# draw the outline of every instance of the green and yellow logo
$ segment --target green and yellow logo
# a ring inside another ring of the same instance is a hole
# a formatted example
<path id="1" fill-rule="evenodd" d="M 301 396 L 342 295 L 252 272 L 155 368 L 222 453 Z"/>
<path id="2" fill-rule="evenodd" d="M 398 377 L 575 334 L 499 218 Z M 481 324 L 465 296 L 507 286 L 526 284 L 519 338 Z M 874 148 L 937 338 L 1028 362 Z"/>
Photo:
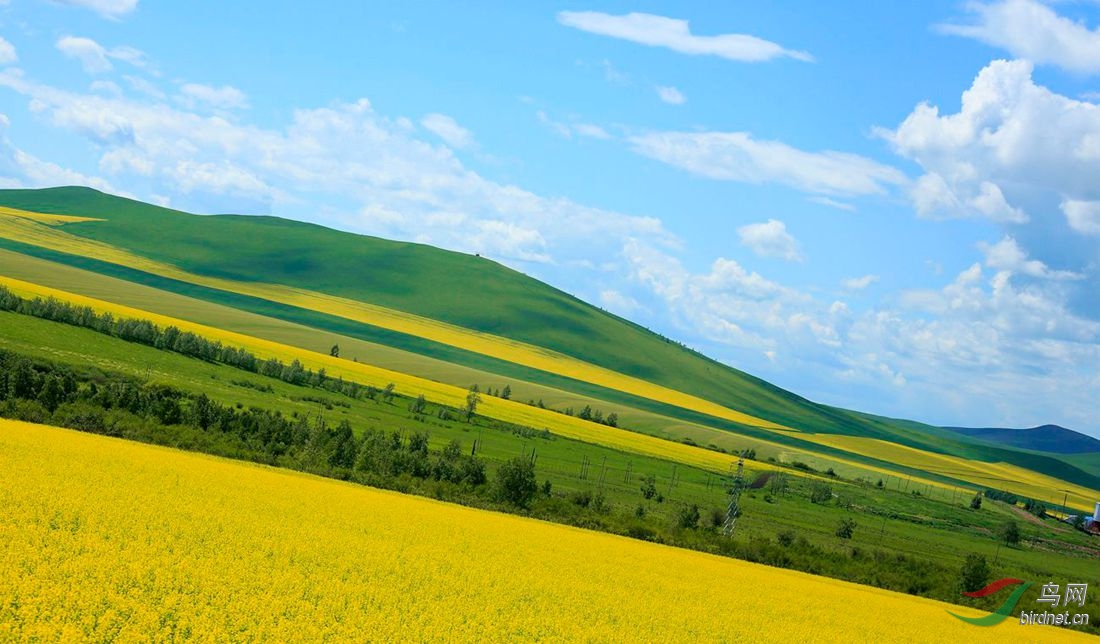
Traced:
<path id="1" fill-rule="evenodd" d="M 1022 596 L 1033 583 L 1013 578 L 1003 578 L 995 581 L 980 590 L 962 593 L 970 597 L 985 597 L 993 594 L 1009 586 L 1019 585 L 1003 603 L 994 612 L 982 617 L 966 617 L 947 611 L 950 614 L 958 619 L 971 624 L 981 626 L 993 626 L 1000 623 L 1008 617 Z"/>

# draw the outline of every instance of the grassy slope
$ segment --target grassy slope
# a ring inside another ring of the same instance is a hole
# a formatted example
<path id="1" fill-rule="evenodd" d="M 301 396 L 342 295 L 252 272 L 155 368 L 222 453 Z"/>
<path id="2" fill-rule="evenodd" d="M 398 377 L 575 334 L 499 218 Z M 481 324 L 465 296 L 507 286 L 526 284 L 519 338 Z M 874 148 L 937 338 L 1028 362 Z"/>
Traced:
<path id="1" fill-rule="evenodd" d="M 0 204 L 12 207 L 101 218 L 108 221 L 66 225 L 65 231 L 108 243 L 198 274 L 242 280 L 280 283 L 357 299 L 542 346 L 627 374 L 693 393 L 748 413 L 767 412 L 772 419 L 818 431 L 843 431 L 845 423 L 859 424 L 859 420 L 812 403 L 751 376 L 725 366 L 531 278 L 486 259 L 415 244 L 396 242 L 336 231 L 319 226 L 270 217 L 222 216 L 200 217 L 104 194 L 84 187 L 41 190 L 0 190 Z"/>
<path id="2" fill-rule="evenodd" d="M 487 260 L 419 245 L 387 241 L 270 217 L 215 216 L 200 217 L 115 197 L 84 188 L 61 188 L 36 191 L 0 191 L 0 204 L 33 210 L 102 218 L 108 221 L 66 225 L 65 231 L 103 241 L 199 274 L 243 280 L 275 282 L 351 297 L 544 346 L 616 370 L 706 398 L 736 409 L 807 430 L 870 436 L 981 460 L 1013 462 L 1061 477 L 1076 469 L 1057 459 L 987 446 L 978 447 L 954 434 L 914 423 L 902 423 L 815 404 L 753 377 L 710 360 L 537 281 Z M 311 325 L 371 340 L 369 326 L 310 320 Z M 607 392 L 592 391 L 557 381 L 547 384 L 607 399 Z M 275 316 L 288 318 L 296 312 L 283 310 Z M 680 416 L 685 420 L 706 422 L 706 418 Z M 477 364 L 500 374 L 499 366 Z M 478 299 L 468 297 L 475 284 Z M 1095 486 L 1097 481 L 1082 480 L 1083 484 Z"/>

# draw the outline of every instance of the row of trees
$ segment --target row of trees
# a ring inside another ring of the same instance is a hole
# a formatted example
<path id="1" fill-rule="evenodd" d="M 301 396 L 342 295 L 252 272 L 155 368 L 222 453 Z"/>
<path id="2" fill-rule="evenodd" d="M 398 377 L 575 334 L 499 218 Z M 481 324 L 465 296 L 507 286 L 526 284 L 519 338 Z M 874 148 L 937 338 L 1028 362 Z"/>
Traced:
<path id="1" fill-rule="evenodd" d="M 1044 503 L 1031 498 L 1021 497 L 1010 492 L 1000 490 L 986 489 L 983 497 L 1003 502 L 1010 505 L 1016 505 L 1022 502 L 1022 504 L 1025 510 L 1041 518 L 1046 516 L 1048 506 Z M 983 492 L 978 492 L 972 500 L 971 505 L 971 509 L 980 509 Z"/>
<path id="2" fill-rule="evenodd" d="M 0 350 L 0 416 L 33 422 L 48 423 L 89 432 L 174 445 L 227 456 L 248 459 L 379 486 L 401 488 L 400 480 L 407 477 L 449 483 L 453 494 L 489 497 L 500 502 L 525 508 L 536 494 L 535 463 L 530 457 L 519 457 L 502 465 L 490 487 L 485 461 L 472 454 L 465 454 L 459 441 L 452 441 L 436 452 L 431 451 L 427 432 L 382 431 L 371 427 L 358 434 L 346 419 L 331 427 L 322 416 L 288 415 L 255 407 L 226 406 L 202 394 L 193 394 L 166 385 L 154 384 L 119 374 L 81 373 L 71 368 Z"/>
<path id="3" fill-rule="evenodd" d="M 276 359 L 262 360 L 243 348 L 227 346 L 219 342 L 173 326 L 161 328 L 150 321 L 130 318 L 116 318 L 110 312 L 98 313 L 88 306 L 78 306 L 53 298 L 23 299 L 0 284 L 0 309 L 89 329 L 128 341 L 178 353 L 209 362 L 221 363 L 261 375 L 279 379 L 291 384 L 317 387 L 356 398 L 374 399 L 381 395 L 384 400 L 392 399 L 393 385 L 384 390 L 328 376 L 323 369 L 315 371 L 306 368 L 296 359 L 288 364 Z"/>
<path id="4" fill-rule="evenodd" d="M 547 407 L 542 399 L 536 400 L 531 399 L 527 403 L 528 405 L 557 412 L 566 415 L 613 427 L 618 427 L 619 421 L 619 417 L 617 413 L 613 412 L 605 415 L 602 410 L 594 409 L 589 405 L 585 405 L 579 412 L 572 407 L 568 407 L 564 409 L 556 409 Z"/>
<path id="5" fill-rule="evenodd" d="M 547 407 L 542 399 L 537 400 L 531 399 L 526 402 L 530 406 L 546 409 L 567 415 L 613 427 L 618 427 L 619 417 L 617 413 L 612 412 L 605 415 L 602 410 L 594 409 L 590 405 L 586 405 L 578 412 L 572 407 L 559 410 Z M 507 400 L 511 399 L 512 393 L 510 385 L 506 385 L 500 389 L 495 389 L 491 387 L 485 389 L 485 394 Z M 477 393 L 481 391 L 479 384 L 471 385 L 470 392 Z"/>

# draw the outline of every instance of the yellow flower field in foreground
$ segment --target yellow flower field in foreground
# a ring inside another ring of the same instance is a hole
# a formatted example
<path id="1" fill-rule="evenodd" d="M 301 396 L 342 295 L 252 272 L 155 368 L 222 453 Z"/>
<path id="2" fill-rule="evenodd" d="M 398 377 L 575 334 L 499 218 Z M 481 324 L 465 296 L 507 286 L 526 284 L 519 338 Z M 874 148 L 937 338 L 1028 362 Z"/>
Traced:
<path id="1" fill-rule="evenodd" d="M 1011 620 L 989 629 L 956 621 L 945 610 L 977 615 L 970 609 L 800 573 L 322 479 L 306 475 L 50 427 L 0 419 L 0 640 L 77 641 L 143 641 L 193 638 L 205 641 L 351 641 L 440 640 L 456 641 L 575 640 L 616 641 L 929 641 L 1091 641 L 1083 634 L 1047 627 L 1021 626 Z"/>
<path id="2" fill-rule="evenodd" d="M 543 348 L 499 336 L 478 332 L 424 317 L 332 295 L 281 285 L 239 281 L 196 275 L 104 243 L 69 234 L 55 228 L 37 225 L 33 222 L 53 224 L 75 221 L 97 221 L 93 219 L 36 213 L 0 208 L 0 236 L 33 245 L 110 262 L 181 281 L 256 297 L 328 314 L 419 337 L 485 355 L 696 411 L 739 423 L 779 431 L 795 431 L 790 428 L 734 410 L 708 400 L 610 370 Z"/>

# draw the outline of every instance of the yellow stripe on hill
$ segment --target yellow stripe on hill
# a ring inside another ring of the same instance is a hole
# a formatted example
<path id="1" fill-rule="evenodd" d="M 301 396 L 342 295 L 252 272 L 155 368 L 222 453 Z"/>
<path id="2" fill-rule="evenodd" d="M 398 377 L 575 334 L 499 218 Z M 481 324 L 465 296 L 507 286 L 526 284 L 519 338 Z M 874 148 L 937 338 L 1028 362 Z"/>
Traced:
<path id="1" fill-rule="evenodd" d="M 103 221 L 102 219 L 85 217 L 33 212 L 2 206 L 0 206 L 0 218 L 9 218 L 14 217 L 46 224 L 51 225 L 58 225 L 69 223 L 97 221 Z"/>
<path id="2" fill-rule="evenodd" d="M 1068 492 L 1067 505 L 1083 509 L 1092 509 L 1100 497 L 1100 492 L 1011 464 L 1001 462 L 993 463 L 965 459 L 957 456 L 934 453 L 875 438 L 826 434 L 800 434 L 801 439 L 862 455 L 892 462 L 899 465 L 974 483 L 984 488 L 1008 491 L 1054 505 L 1060 505 Z"/>

